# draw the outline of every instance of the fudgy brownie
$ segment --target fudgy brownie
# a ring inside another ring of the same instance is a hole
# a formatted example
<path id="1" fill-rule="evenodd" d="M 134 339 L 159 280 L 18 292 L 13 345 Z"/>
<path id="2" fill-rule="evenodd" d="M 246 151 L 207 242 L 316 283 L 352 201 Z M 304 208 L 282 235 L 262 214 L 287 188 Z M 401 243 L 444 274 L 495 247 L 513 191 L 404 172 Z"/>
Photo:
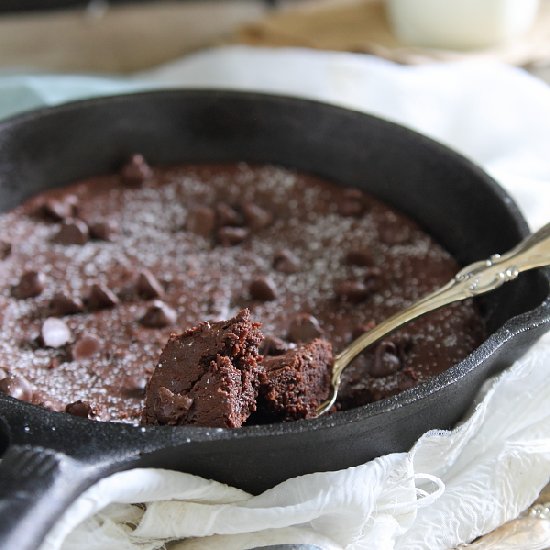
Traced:
<path id="1" fill-rule="evenodd" d="M 259 354 L 258 347 L 265 339 L 259 328 L 260 324 L 251 322 L 249 310 L 242 310 L 232 319 L 215 323 L 205 322 L 181 334 L 173 334 L 164 349 L 146 389 L 143 423 L 169 425 L 191 424 L 210 427 L 240 428 L 258 407 L 258 412 L 252 422 L 273 422 L 303 419 L 314 417 L 318 407 L 329 395 L 333 358 L 331 345 L 327 340 L 316 339 L 283 352 L 279 355 L 265 358 Z"/>
<path id="2" fill-rule="evenodd" d="M 139 422 L 142 416 L 145 387 L 171 334 L 197 326 L 201 321 L 216 322 L 233 317 L 247 307 L 267 335 L 260 351 L 267 360 L 317 338 L 328 338 L 336 353 L 349 343 L 353 337 L 450 279 L 459 268 L 455 261 L 414 222 L 361 191 L 343 188 L 314 176 L 279 167 L 242 164 L 151 167 L 138 154 L 117 174 L 91 178 L 62 189 L 48 191 L 0 217 L 0 391 L 45 407 L 100 420 Z M 337 407 L 344 410 L 392 395 L 438 374 L 468 355 L 484 339 L 482 320 L 470 301 L 436 311 L 399 331 L 373 349 L 361 354 L 345 373 Z M 234 371 L 226 359 L 219 359 L 219 375 Z M 174 399 L 174 406 L 185 409 L 187 401 Z"/>
<path id="3" fill-rule="evenodd" d="M 258 361 L 261 357 L 258 352 L 258 347 L 263 339 L 258 323 L 251 322 L 249 310 L 243 310 L 230 320 L 218 322 L 205 322 L 181 334 L 173 334 L 164 348 L 153 374 L 147 386 L 143 420 L 146 424 L 192 424 L 204 426 L 233 428 L 241 426 L 255 409 L 258 390 L 259 367 Z"/>
<path id="4" fill-rule="evenodd" d="M 333 359 L 332 346 L 327 340 L 316 339 L 309 343 L 299 345 L 295 348 L 287 351 L 281 355 L 268 356 L 263 363 L 263 368 L 260 372 L 257 421 L 285 421 L 303 419 L 314 417 L 320 404 L 328 398 L 329 394 Z"/>

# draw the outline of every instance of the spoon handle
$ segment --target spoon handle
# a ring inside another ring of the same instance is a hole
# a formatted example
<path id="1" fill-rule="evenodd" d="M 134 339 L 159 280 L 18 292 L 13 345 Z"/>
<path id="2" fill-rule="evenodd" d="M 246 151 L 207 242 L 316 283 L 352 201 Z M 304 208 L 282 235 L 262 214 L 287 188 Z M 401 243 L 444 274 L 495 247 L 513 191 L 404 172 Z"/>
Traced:
<path id="1" fill-rule="evenodd" d="M 401 326 L 427 313 L 454 302 L 460 301 L 480 295 L 495 289 L 503 284 L 516 278 L 520 272 L 538 267 L 550 265 L 550 222 L 526 238 L 510 251 L 502 255 L 493 255 L 488 260 L 474 262 L 460 270 L 447 284 L 422 298 L 407 308 L 396 313 L 356 339 L 339 354 L 335 357 L 332 374 L 330 397 L 318 407 L 318 415 L 328 411 L 335 402 L 340 385 L 342 372 L 353 359 L 367 347 Z"/>

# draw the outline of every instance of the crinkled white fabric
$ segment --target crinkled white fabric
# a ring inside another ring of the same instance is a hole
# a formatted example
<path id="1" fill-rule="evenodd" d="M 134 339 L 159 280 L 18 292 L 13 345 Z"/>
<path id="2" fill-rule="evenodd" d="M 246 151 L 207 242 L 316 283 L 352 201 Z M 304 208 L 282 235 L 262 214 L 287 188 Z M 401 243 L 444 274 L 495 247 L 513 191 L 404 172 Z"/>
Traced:
<path id="1" fill-rule="evenodd" d="M 256 497 L 224 485 L 182 473 L 143 468 L 113 475 L 88 490 L 61 519 L 44 542 L 43 550 L 129 549 L 153 550 L 174 539 L 176 549 L 241 549 L 277 543 L 312 543 L 326 549 L 446 549 L 469 541 L 511 519 L 533 501 L 550 476 L 550 337 L 546 337 L 498 378 L 486 382 L 465 421 L 453 431 L 435 431 L 424 434 L 409 453 L 392 454 L 344 471 L 314 474 L 290 480 Z M 278 50 L 231 47 L 200 53 L 125 82 L 111 82 L 111 92 L 141 86 L 209 86 L 267 91 L 321 99 L 383 116 L 418 130 L 452 146 L 479 163 L 503 184 L 518 201 L 534 229 L 550 219 L 550 88 L 520 70 L 485 62 L 445 64 L 407 68 L 362 55 L 294 50 Z M 86 80 L 86 92 L 77 78 L 75 87 L 54 85 L 55 95 L 44 93 L 44 104 L 78 97 L 109 93 L 109 80 Z M 52 89 L 53 76 L 45 83 L 36 78 L 32 82 L 34 106 L 42 85 Z M 147 501 L 146 509 L 130 504 Z"/>
<path id="2" fill-rule="evenodd" d="M 46 539 L 43 549 L 57 549 L 66 533 L 70 532 L 62 546 L 63 550 L 157 549 L 167 541 L 187 538 L 174 547 L 183 550 L 199 548 L 237 550 L 278 543 L 312 543 L 328 550 L 375 549 L 386 550 L 446 549 L 471 540 L 515 517 L 533 501 L 550 476 L 550 409 L 546 403 L 550 390 L 548 359 L 550 355 L 550 335 L 546 335 L 533 349 L 498 378 L 487 382 L 466 421 L 452 431 L 433 431 L 424 435 L 409 453 L 398 453 L 382 457 L 358 467 L 335 472 L 313 474 L 289 480 L 256 497 L 218 483 L 182 473 L 156 469 L 137 469 L 111 476 L 90 489 L 72 508 Z M 118 502 L 76 527 L 79 522 L 111 502 Z M 147 502 L 146 511 L 126 503 Z"/>

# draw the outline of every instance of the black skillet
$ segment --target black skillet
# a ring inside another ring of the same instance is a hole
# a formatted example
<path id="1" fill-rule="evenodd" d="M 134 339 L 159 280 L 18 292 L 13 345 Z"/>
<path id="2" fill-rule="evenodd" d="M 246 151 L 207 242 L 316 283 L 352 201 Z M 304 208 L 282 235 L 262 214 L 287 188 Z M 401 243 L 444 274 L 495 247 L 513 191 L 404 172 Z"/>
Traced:
<path id="1" fill-rule="evenodd" d="M 141 152 L 152 164 L 163 165 L 187 162 L 243 161 L 278 164 L 314 173 L 341 184 L 363 188 L 416 219 L 463 264 L 512 248 L 529 230 L 512 200 L 478 167 L 444 147 L 399 126 L 359 113 L 311 101 L 249 93 L 198 90 L 152 92 L 76 103 L 23 115 L 0 124 L 0 210 L 10 209 L 37 192 L 81 178 L 113 171 L 134 152 Z M 10 442 L 0 468 L 0 544 L 6 548 L 29 549 L 37 547 L 57 518 L 78 495 L 104 475 L 137 466 L 171 468 L 215 479 L 257 494 L 292 476 L 358 465 L 383 454 L 407 450 L 423 431 L 450 427 L 463 415 L 484 380 L 519 357 L 550 326 L 549 271 L 543 269 L 526 274 L 479 301 L 491 336 L 466 359 L 428 383 L 381 402 L 310 421 L 249 427 L 233 430 L 184 427 L 138 427 L 113 423 L 99 423 L 41 409 L 0 394 L 0 413 L 4 447 Z"/>

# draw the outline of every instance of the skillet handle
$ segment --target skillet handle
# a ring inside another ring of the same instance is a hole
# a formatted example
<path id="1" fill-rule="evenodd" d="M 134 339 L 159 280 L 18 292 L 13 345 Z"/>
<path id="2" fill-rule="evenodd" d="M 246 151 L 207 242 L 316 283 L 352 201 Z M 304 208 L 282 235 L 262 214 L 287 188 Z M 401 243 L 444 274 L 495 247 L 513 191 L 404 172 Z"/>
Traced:
<path id="1" fill-rule="evenodd" d="M 48 449 L 26 445 L 11 445 L 0 461 L 0 548 L 23 550 L 35 550 L 40 547 L 45 536 L 60 516 L 78 496 L 102 477 L 116 469 L 112 467 L 106 472 L 104 467 L 90 466 L 61 453 Z M 122 463 L 118 469 L 124 469 Z"/>

